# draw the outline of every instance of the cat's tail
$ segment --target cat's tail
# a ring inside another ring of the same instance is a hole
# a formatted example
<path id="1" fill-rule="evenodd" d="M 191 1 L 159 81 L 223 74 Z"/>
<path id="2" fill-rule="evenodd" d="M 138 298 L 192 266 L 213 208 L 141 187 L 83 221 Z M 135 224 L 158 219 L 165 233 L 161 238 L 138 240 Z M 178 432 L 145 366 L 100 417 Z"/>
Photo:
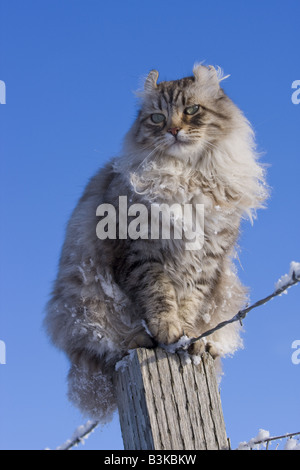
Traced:
<path id="1" fill-rule="evenodd" d="M 113 372 L 113 368 L 105 370 L 98 369 L 97 371 L 93 372 L 83 366 L 73 364 L 70 369 L 68 376 L 68 398 L 83 414 L 102 423 L 109 422 L 112 418 L 113 414 L 117 407 L 115 393 L 112 380 Z"/>
<path id="2" fill-rule="evenodd" d="M 111 420 L 113 414 L 117 407 L 117 402 L 113 382 L 116 363 L 125 356 L 127 355 L 130 350 L 139 347 L 153 347 L 153 340 L 145 330 L 144 326 L 140 324 L 128 329 L 126 337 L 114 350 L 108 350 L 103 353 L 101 357 L 96 354 L 92 351 L 84 350 L 75 351 L 69 356 L 71 361 L 71 367 L 68 376 L 68 398 L 83 414 L 102 423 L 105 423 Z"/>

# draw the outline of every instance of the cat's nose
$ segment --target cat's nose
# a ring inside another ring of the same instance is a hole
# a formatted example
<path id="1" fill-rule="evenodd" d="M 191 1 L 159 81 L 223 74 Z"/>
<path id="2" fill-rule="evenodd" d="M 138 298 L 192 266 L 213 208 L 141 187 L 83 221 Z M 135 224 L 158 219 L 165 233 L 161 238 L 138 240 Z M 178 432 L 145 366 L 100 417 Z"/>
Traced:
<path id="1" fill-rule="evenodd" d="M 171 127 L 173 128 L 169 128 L 168 131 L 170 133 L 174 136 L 177 136 L 178 132 L 182 129 L 178 127 Z"/>

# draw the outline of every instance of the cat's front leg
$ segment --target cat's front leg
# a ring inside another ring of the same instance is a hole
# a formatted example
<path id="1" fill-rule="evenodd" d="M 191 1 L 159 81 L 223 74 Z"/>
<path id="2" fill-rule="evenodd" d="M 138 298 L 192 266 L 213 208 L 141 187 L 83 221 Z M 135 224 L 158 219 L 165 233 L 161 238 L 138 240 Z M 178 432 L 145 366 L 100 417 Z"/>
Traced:
<path id="1" fill-rule="evenodd" d="M 211 328 L 211 315 L 207 312 L 210 312 L 212 305 L 214 301 L 211 297 L 209 283 L 207 282 L 201 281 L 201 283 L 196 283 L 193 289 L 180 300 L 179 307 L 179 314 L 183 327 L 185 335 L 190 338 L 194 338 L 199 336 Z M 218 353 L 212 343 L 208 340 L 199 340 L 192 344 L 189 349 L 189 353 L 193 355 L 201 355 L 205 352 L 209 352 L 213 357 L 217 357 Z"/>
<path id="2" fill-rule="evenodd" d="M 147 326 L 154 339 L 160 344 L 171 344 L 177 342 L 183 334 L 182 326 L 177 316 L 167 311 L 162 311 L 159 309 L 158 311 L 148 317 L 147 322 Z"/>
<path id="3" fill-rule="evenodd" d="M 144 269 L 141 266 L 137 273 L 132 272 L 127 276 L 125 284 L 123 288 L 129 296 L 134 304 L 136 309 L 144 320 L 151 336 L 157 343 L 170 344 L 177 341 L 183 334 L 182 324 L 178 316 L 178 309 L 176 293 L 173 285 L 161 266 L 157 262 L 152 266 L 145 262 Z"/>
<path id="4" fill-rule="evenodd" d="M 156 267 L 147 271 L 136 293 L 138 296 L 137 300 L 150 333 L 158 343 L 166 344 L 170 344 L 177 341 L 183 334 L 182 324 L 178 316 L 178 307 L 175 289 L 167 275 Z"/>

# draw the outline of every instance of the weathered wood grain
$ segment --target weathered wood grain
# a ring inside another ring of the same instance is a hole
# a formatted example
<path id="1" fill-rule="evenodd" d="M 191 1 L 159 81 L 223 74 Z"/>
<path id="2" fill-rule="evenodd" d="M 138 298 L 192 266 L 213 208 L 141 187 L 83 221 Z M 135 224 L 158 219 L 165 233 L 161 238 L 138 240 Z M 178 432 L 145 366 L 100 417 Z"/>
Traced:
<path id="1" fill-rule="evenodd" d="M 120 421 L 125 450 L 214 450 L 227 448 L 227 438 L 213 360 L 209 354 L 204 354 L 197 365 L 186 359 L 188 355 L 181 353 L 171 354 L 160 348 L 150 349 L 141 348 L 131 352 L 115 373 L 115 381 Z"/>

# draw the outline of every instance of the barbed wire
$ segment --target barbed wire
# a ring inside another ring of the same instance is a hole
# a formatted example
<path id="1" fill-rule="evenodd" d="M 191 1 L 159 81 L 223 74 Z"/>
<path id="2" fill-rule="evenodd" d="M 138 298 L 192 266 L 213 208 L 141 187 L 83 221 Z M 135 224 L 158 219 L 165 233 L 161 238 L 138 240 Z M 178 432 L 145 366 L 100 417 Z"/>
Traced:
<path id="1" fill-rule="evenodd" d="M 87 439 L 89 436 L 96 428 L 99 424 L 99 421 L 89 420 L 83 425 L 80 425 L 73 433 L 72 437 L 69 439 L 63 444 L 56 448 L 56 450 L 69 450 L 79 444 L 83 444 L 85 439 Z"/>
<path id="2" fill-rule="evenodd" d="M 264 298 L 245 308 L 241 310 L 235 315 L 231 319 L 221 322 L 211 329 L 205 332 L 198 337 L 190 338 L 184 346 L 185 349 L 189 347 L 192 344 L 212 334 L 216 331 L 222 328 L 231 323 L 238 321 L 242 324 L 242 321 L 247 315 L 250 311 L 266 303 L 275 297 L 283 294 L 286 290 L 300 282 L 300 275 L 293 271 L 290 280 L 288 281 L 280 287 L 276 289 L 273 293 Z"/>
<path id="3" fill-rule="evenodd" d="M 238 448 L 235 450 L 240 450 L 247 449 L 251 450 L 255 447 L 262 444 L 266 444 L 266 450 L 268 450 L 269 443 L 273 441 L 285 439 L 290 439 L 296 436 L 300 435 L 300 432 L 296 432 L 294 433 L 288 433 L 283 435 L 258 439 L 254 438 L 247 442 L 243 442 L 239 444 Z"/>
<path id="4" fill-rule="evenodd" d="M 226 326 L 227 325 L 237 321 L 241 322 L 247 315 L 250 311 L 266 303 L 275 297 L 283 294 L 286 290 L 300 282 L 300 273 L 293 270 L 291 275 L 285 283 L 276 289 L 273 293 L 249 306 L 241 310 L 229 320 L 224 321 L 197 337 L 191 338 L 183 345 L 179 339 L 178 345 L 178 349 L 174 343 L 175 348 L 172 350 L 187 349 L 192 344 L 212 334 L 216 331 Z M 73 447 L 83 442 L 100 423 L 97 421 L 89 421 L 84 425 L 80 426 L 73 434 L 72 438 L 66 441 L 63 445 L 59 446 L 56 450 L 69 450 Z M 251 440 L 251 446 L 253 443 L 253 446 L 265 443 L 269 443 L 270 441 L 279 440 L 285 438 L 290 438 L 297 435 L 300 435 L 300 431 L 296 433 L 287 434 L 280 436 L 268 438 L 256 441 Z M 249 447 L 247 443 L 245 443 L 245 447 Z"/>

